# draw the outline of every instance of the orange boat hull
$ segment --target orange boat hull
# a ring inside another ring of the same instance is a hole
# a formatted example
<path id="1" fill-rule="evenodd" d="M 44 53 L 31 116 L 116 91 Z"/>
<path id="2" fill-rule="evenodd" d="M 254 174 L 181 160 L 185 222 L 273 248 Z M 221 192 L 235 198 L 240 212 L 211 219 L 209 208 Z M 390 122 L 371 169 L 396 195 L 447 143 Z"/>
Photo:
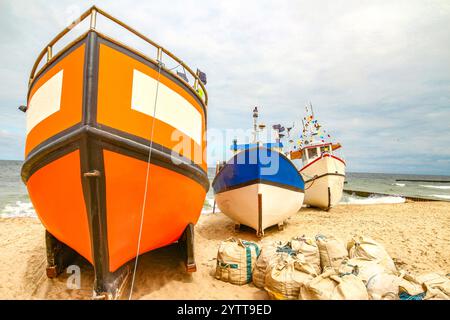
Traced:
<path id="1" fill-rule="evenodd" d="M 184 231 L 198 220 L 209 185 L 207 177 L 205 153 L 206 105 L 191 88 L 165 70 L 161 70 L 155 62 L 144 58 L 137 53 L 103 37 L 94 31 L 89 32 L 48 64 L 30 85 L 27 115 L 27 136 L 22 176 L 37 214 L 48 232 L 59 241 L 74 250 L 93 264 L 96 275 L 94 290 L 98 294 L 115 290 L 114 275 L 128 262 L 140 254 L 168 245 L 180 239 Z M 152 113 L 146 111 L 150 100 L 146 95 L 149 85 L 156 81 L 162 88 L 158 112 Z M 172 109 L 178 112 L 185 116 L 181 119 L 172 116 Z"/>

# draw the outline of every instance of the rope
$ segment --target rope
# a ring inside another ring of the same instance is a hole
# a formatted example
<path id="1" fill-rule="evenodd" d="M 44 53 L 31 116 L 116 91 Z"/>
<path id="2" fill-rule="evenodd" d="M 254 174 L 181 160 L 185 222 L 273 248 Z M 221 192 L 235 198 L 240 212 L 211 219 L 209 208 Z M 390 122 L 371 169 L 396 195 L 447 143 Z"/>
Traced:
<path id="1" fill-rule="evenodd" d="M 176 66 L 169 69 L 167 70 L 171 71 L 179 67 L 180 66 L 182 65 L 180 63 L 176 65 Z M 184 66 L 183 69 L 184 71 Z"/>
<path id="2" fill-rule="evenodd" d="M 309 187 L 305 189 L 305 191 L 312 187 L 315 182 L 317 179 L 317 175 L 315 175 L 312 180 L 312 182 Z"/>
<path id="3" fill-rule="evenodd" d="M 158 60 L 158 75 L 156 87 L 156 92 L 154 105 L 153 112 L 153 119 L 150 136 L 149 150 L 149 154 L 147 163 L 145 185 L 143 200 L 143 203 L 141 213 L 140 225 L 138 239 L 137 248 L 134 267 L 131 285 L 129 297 L 129 300 L 131 300 L 133 292 L 137 268 L 140 249 L 142 233 L 143 223 L 144 219 L 148 188 L 151 155 L 152 151 L 153 140 L 153 136 L 155 123 L 156 109 L 158 97 L 162 62 Z"/>

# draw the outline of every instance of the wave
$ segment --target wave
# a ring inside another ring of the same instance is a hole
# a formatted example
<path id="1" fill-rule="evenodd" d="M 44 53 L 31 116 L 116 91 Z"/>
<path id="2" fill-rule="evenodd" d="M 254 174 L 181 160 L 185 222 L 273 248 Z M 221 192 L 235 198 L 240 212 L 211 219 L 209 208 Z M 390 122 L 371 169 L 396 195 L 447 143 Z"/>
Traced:
<path id="1" fill-rule="evenodd" d="M 13 205 L 9 204 L 4 207 L 0 214 L 0 218 L 26 217 L 37 217 L 34 209 L 32 203 L 28 202 L 16 201 L 17 202 Z"/>
<path id="2" fill-rule="evenodd" d="M 361 204 L 365 205 L 374 204 L 392 204 L 403 203 L 405 202 L 405 198 L 401 196 L 397 196 L 391 195 L 393 196 L 381 195 L 373 194 L 368 197 L 361 197 L 354 194 L 350 195 L 344 195 L 343 199 L 341 200 L 340 204 Z"/>
<path id="3" fill-rule="evenodd" d="M 444 186 L 428 185 L 420 185 L 421 187 L 430 188 L 437 189 L 446 190 L 450 190 L 450 186 Z"/>
<path id="4" fill-rule="evenodd" d="M 406 185 L 403 183 L 395 183 L 392 185 L 400 186 L 398 187 L 403 187 Z"/>
<path id="5" fill-rule="evenodd" d="M 450 195 L 433 195 L 431 196 L 439 198 L 443 199 L 447 199 L 450 200 Z"/>

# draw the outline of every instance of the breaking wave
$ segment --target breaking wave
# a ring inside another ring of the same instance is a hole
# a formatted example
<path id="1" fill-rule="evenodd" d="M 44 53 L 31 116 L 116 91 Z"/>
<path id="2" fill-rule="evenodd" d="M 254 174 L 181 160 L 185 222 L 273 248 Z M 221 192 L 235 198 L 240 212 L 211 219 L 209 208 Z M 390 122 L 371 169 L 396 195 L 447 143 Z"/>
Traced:
<path id="1" fill-rule="evenodd" d="M 392 185 L 400 186 L 398 187 L 403 187 L 406 185 L 403 183 L 395 183 Z"/>
<path id="2" fill-rule="evenodd" d="M 4 207 L 0 213 L 0 218 L 24 217 L 36 217 L 36 213 L 31 202 L 27 202 L 17 201 L 16 202 L 15 204 L 8 204 Z"/>
<path id="3" fill-rule="evenodd" d="M 450 186 L 444 186 L 428 185 L 420 185 L 421 187 L 430 188 L 437 189 L 446 190 L 450 190 Z"/>
<path id="4" fill-rule="evenodd" d="M 450 200 L 450 195 L 433 195 L 431 196 L 436 197 L 438 198 Z"/>
<path id="5" fill-rule="evenodd" d="M 343 198 L 340 203 L 343 204 L 367 204 L 365 205 L 374 204 L 392 204 L 403 203 L 405 202 L 405 198 L 400 196 L 396 196 L 392 195 L 393 196 L 381 195 L 373 194 L 367 197 L 361 197 L 354 194 L 348 195 L 344 194 Z"/>

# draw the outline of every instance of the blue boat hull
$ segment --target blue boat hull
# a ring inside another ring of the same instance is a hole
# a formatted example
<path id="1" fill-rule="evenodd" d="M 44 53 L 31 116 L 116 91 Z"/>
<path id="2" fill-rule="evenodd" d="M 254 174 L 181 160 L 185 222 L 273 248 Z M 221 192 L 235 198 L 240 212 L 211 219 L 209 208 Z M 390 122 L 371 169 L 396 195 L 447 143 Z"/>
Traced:
<path id="1" fill-rule="evenodd" d="M 304 196 L 304 182 L 302 177 L 289 159 L 279 152 L 263 147 L 242 150 L 228 161 L 216 176 L 212 184 L 214 190 L 216 202 L 221 211 L 239 224 L 247 225 L 255 229 L 259 235 L 263 234 L 264 229 L 272 225 L 281 224 L 289 217 L 297 212 L 302 207 Z"/>

